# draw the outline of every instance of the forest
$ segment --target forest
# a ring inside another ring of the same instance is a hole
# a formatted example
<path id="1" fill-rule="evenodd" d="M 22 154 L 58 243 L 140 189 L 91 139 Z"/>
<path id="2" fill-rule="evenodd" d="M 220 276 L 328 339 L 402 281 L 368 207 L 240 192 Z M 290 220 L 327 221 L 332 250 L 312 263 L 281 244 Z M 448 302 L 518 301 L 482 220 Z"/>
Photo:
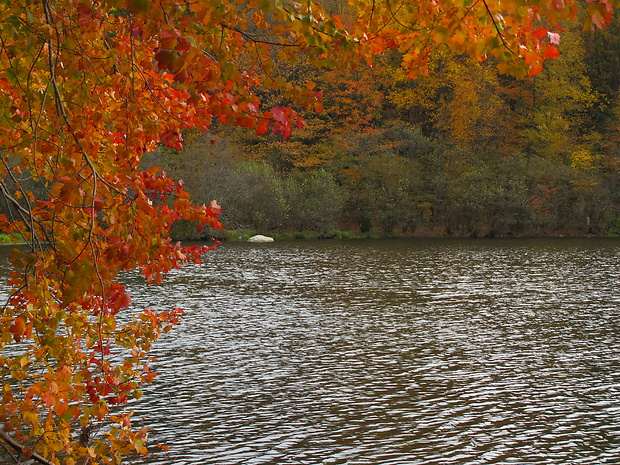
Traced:
<path id="1" fill-rule="evenodd" d="M 434 56 L 427 75 L 410 80 L 400 64 L 399 53 L 388 54 L 359 69 L 321 70 L 301 62 L 287 68 L 287 79 L 307 82 L 322 92 L 321 111 L 302 113 L 305 125 L 285 141 L 275 134 L 257 135 L 244 129 L 215 124 L 209 133 L 188 132 L 183 151 L 163 148 L 145 157 L 143 164 L 162 166 L 171 177 L 184 180 L 186 189 L 201 203 L 215 198 L 223 208 L 221 222 L 235 233 L 217 232 L 217 238 L 236 237 L 237 229 L 271 233 L 304 233 L 325 238 L 350 234 L 422 237 L 575 236 L 620 234 L 620 161 L 618 154 L 620 139 L 620 26 L 616 18 L 606 30 L 583 30 L 580 24 L 568 23 L 557 27 L 562 36 L 558 55 L 547 61 L 539 75 L 518 77 L 502 74 L 494 60 L 479 62 L 468 56 L 440 50 Z M 216 233 L 194 234 L 195 228 L 181 223 L 174 231 L 179 238 L 202 238 Z M 280 97 L 265 95 L 275 105 L 288 103 Z"/>

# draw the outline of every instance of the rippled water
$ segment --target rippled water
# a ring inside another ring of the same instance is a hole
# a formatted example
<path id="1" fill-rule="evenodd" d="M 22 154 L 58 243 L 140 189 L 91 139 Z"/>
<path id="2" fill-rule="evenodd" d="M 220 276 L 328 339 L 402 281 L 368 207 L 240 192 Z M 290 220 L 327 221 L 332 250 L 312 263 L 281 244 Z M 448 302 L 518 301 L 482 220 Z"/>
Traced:
<path id="1" fill-rule="evenodd" d="M 187 268 L 171 276 L 162 288 L 149 288 L 143 296 L 142 305 L 181 305 L 187 310 L 185 321 L 156 346 L 158 379 L 143 402 L 135 406 L 138 416 L 148 414 L 152 441 L 170 446 L 169 452 L 158 452 L 135 463 L 168 464 L 353 464 L 620 463 L 620 243 L 607 241 L 550 240 L 528 241 L 488 241 L 385 241 L 299 242 L 264 244 L 225 244 L 206 257 L 204 266 Z"/>
<path id="2" fill-rule="evenodd" d="M 204 265 L 177 270 L 159 287 L 143 287 L 137 280 L 131 282 L 136 304 L 153 308 L 179 305 L 187 311 L 184 321 L 155 346 L 159 376 L 140 401 L 130 405 L 151 429 L 151 441 L 170 448 L 130 462 L 137 464 L 489 464 L 493 463 L 578 464 L 620 464 L 620 242 L 597 240 L 473 240 L 399 241 L 311 241 L 264 244 L 226 243 L 206 256 Z"/>

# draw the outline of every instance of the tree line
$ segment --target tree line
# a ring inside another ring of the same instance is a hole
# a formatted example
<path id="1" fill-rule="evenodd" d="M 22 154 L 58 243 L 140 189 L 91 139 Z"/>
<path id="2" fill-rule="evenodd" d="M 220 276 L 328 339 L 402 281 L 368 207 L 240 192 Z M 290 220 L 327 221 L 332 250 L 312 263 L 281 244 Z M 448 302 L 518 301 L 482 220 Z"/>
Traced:
<path id="1" fill-rule="evenodd" d="M 340 231 L 407 236 L 610 235 L 620 234 L 619 145 L 620 26 L 616 20 L 605 31 L 583 31 L 579 25 L 563 24 L 559 56 L 547 62 L 539 75 L 520 77 L 502 75 L 493 61 L 478 62 L 470 57 L 438 49 L 427 74 L 411 81 L 401 66 L 399 54 L 389 54 L 355 70 L 321 70 L 299 63 L 290 67 L 288 79 L 313 82 L 323 93 L 322 112 L 303 114 L 306 125 L 285 142 L 273 135 L 257 135 L 221 125 L 208 134 L 187 134 L 186 148 L 181 152 L 165 149 L 148 156 L 144 163 L 161 165 L 173 177 L 184 179 L 191 194 L 201 202 L 216 197 L 223 207 L 222 221 L 228 229 L 251 229 L 263 232 L 309 231 L 328 238 Z M 274 104 L 287 103 L 274 97 Z"/>

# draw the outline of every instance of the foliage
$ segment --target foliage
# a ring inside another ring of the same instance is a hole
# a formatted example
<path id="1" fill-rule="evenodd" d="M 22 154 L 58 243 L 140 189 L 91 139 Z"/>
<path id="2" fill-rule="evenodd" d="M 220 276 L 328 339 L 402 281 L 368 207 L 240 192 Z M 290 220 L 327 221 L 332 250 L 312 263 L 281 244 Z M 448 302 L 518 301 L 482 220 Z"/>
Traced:
<path id="1" fill-rule="evenodd" d="M 620 237 L 620 217 L 613 217 L 610 221 L 611 225 L 612 225 L 608 232 L 608 235 L 612 237 Z"/>
<path id="2" fill-rule="evenodd" d="M 562 54 L 558 59 L 547 64 L 541 74 L 535 77 L 523 88 L 522 92 L 531 93 L 531 104 L 521 110 L 529 115 L 523 119 L 526 127 L 524 133 L 527 150 L 548 157 L 556 157 L 565 159 L 576 149 L 579 139 L 584 133 L 592 106 L 597 99 L 597 94 L 593 91 L 584 60 L 587 55 L 581 33 L 573 27 L 567 27 L 567 32 L 563 35 Z"/>
<path id="3" fill-rule="evenodd" d="M 324 170 L 320 170 L 314 173 L 298 173 L 287 178 L 284 182 L 284 188 L 287 206 L 286 228 L 300 232 L 307 231 L 317 232 L 322 237 L 331 237 L 337 228 L 343 201 L 343 194 L 341 188 L 335 181 L 332 175 Z"/>
<path id="4" fill-rule="evenodd" d="M 521 2 L 485 1 L 481 2 L 441 0 L 425 0 L 394 5 L 388 0 L 355 0 L 359 14 L 356 29 L 358 35 L 365 35 L 373 48 L 378 51 L 399 49 L 403 53 L 402 64 L 410 77 L 426 74 L 432 57 L 431 51 L 435 46 L 446 45 L 452 53 L 468 55 L 482 62 L 490 57 L 496 60 L 499 71 L 519 77 L 538 74 L 542 70 L 544 59 L 558 56 L 557 46 L 560 37 L 554 27 L 564 18 L 574 18 L 577 13 L 577 4 L 569 2 Z M 588 14 L 585 20 L 584 28 L 602 28 L 610 22 L 615 4 L 611 2 L 588 2 Z"/>
<path id="5" fill-rule="evenodd" d="M 21 235 L 17 234 L 6 234 L 0 233 L 0 243 L 12 243 L 19 242 L 23 241 L 23 237 Z"/>
<path id="6" fill-rule="evenodd" d="M 181 5 L 167 0 L 148 2 L 132 1 L 76 2 L 46 0 L 38 3 L 23 1 L 0 2 L 0 108 L 2 161 L 0 189 L 11 208 L 0 219 L 1 230 L 22 233 L 30 247 L 11 252 L 13 290 L 0 316 L 3 444 L 25 457 L 35 454 L 50 463 L 120 463 L 127 453 L 146 453 L 146 429 L 131 430 L 131 414 L 113 407 L 141 396 L 140 385 L 154 378 L 146 363 L 151 343 L 180 318 L 181 310 L 130 312 L 131 298 L 119 279 L 122 272 L 139 269 L 150 283 L 160 283 L 163 273 L 186 262 L 196 262 L 209 247 L 183 248 L 169 240 L 170 226 L 181 219 L 214 228 L 219 227 L 219 204 L 192 205 L 182 183 L 174 181 L 156 167 L 140 171 L 141 156 L 161 142 L 180 149 L 183 128 L 208 129 L 213 119 L 286 137 L 299 121 L 293 109 L 282 107 L 261 110 L 256 90 L 262 78 L 251 70 L 260 68 L 275 76 L 267 32 L 275 33 L 286 24 L 290 35 L 280 37 L 282 58 L 289 59 L 302 52 L 317 59 L 316 49 L 323 41 L 323 35 L 311 32 L 320 24 L 333 46 L 346 47 L 334 22 L 321 17 L 309 18 L 304 7 L 294 12 L 272 2 L 198 2 Z M 306 87 L 296 88 L 270 78 L 261 84 L 284 93 L 291 102 L 313 106 L 318 95 Z M 274 24 L 265 22 L 268 13 Z"/>
<path id="7" fill-rule="evenodd" d="M 342 200 L 342 194 L 332 175 L 324 170 L 292 173 L 282 176 L 267 163 L 245 160 L 239 155 L 244 148 L 223 135 L 208 134 L 199 137 L 188 147 L 179 152 L 161 149 L 144 157 L 143 162 L 145 166 L 157 164 L 163 167 L 172 177 L 185 179 L 184 186 L 191 192 L 194 199 L 200 201 L 216 197 L 225 208 L 220 218 L 229 229 L 252 229 L 259 232 L 295 231 L 313 232 L 327 237 L 337 227 Z M 171 229 L 173 237 L 188 239 L 199 239 L 213 235 L 219 238 L 224 237 L 222 233 L 210 230 L 195 234 L 188 222 L 182 222 Z"/>
<path id="8" fill-rule="evenodd" d="M 127 454 L 146 453 L 147 430 L 131 428 L 131 413 L 118 407 L 141 395 L 140 386 L 155 377 L 147 363 L 151 344 L 181 316 L 182 310 L 134 312 L 130 296 L 119 279 L 125 271 L 140 270 L 148 283 L 159 284 L 168 270 L 199 259 L 210 247 L 184 248 L 169 239 L 172 226 L 179 220 L 194 222 L 200 227 L 219 228 L 220 204 L 192 204 L 181 180 L 177 182 L 156 166 L 141 169 L 142 156 L 161 144 L 181 149 L 185 130 L 207 131 L 215 121 L 285 138 L 304 125 L 296 110 L 321 111 L 322 92 L 313 79 L 295 79 L 294 70 L 316 67 L 357 68 L 361 59 L 371 66 L 380 52 L 396 53 L 408 77 L 427 74 L 433 51 L 441 46 L 481 61 L 491 57 L 499 70 L 519 76 L 541 72 L 544 59 L 556 57 L 558 37 L 552 25 L 575 14 L 576 3 L 551 0 L 528 2 L 428 0 L 401 3 L 396 10 L 389 0 L 352 0 L 344 18 L 329 15 L 317 4 L 308 0 L 297 3 L 268 0 L 177 2 L 173 0 L 105 0 L 98 2 L 59 0 L 0 0 L 0 190 L 8 206 L 0 217 L 0 231 L 22 234 L 29 247 L 12 250 L 11 294 L 0 312 L 1 444 L 23 458 L 33 458 L 44 463 L 120 463 Z M 407 200 L 411 212 L 424 218 L 437 214 L 427 207 L 436 199 L 441 203 L 446 188 L 436 180 L 431 199 L 417 198 L 407 180 L 413 178 L 422 186 L 428 182 L 421 166 L 445 172 L 443 157 L 436 152 L 422 160 L 401 157 L 391 149 L 376 151 L 363 158 L 368 173 L 363 173 L 345 156 L 338 174 L 344 183 L 357 184 L 358 202 L 369 228 L 377 216 L 386 229 L 397 227 L 401 199 Z M 263 188 L 259 191 L 240 193 L 240 203 L 261 200 L 260 208 L 248 207 L 255 227 L 276 226 L 286 218 L 286 202 L 274 170 L 260 163 L 237 164 L 230 173 Z M 333 99 L 334 111 L 345 103 L 370 101 L 378 110 L 383 101 L 380 94 L 364 95 L 372 81 L 360 78 L 358 87 L 344 75 L 348 100 Z M 615 1 L 588 2 L 586 23 L 600 28 L 609 22 Z M 312 194 L 323 186 L 334 193 L 338 190 L 327 174 L 315 174 L 298 184 Z M 373 200 L 362 196 L 364 186 L 386 186 L 382 198 Z M 353 117 L 372 128 L 377 111 L 354 113 Z M 319 215 L 320 207 L 308 203 L 305 215 Z M 338 201 L 328 207 L 336 212 Z"/>

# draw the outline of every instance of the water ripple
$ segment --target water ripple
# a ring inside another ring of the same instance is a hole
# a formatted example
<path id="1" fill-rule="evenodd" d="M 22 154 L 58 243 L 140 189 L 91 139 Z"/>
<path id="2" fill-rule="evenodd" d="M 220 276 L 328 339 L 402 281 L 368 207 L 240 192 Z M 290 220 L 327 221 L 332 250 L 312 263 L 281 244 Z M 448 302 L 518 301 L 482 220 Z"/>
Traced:
<path id="1" fill-rule="evenodd" d="M 620 462 L 620 266 L 620 243 L 613 241 L 544 240 L 495 241 L 370 241 L 255 244 L 225 244 L 207 256 L 204 265 L 173 272 L 163 286 L 145 288 L 137 278 L 129 280 L 137 305 L 154 308 L 181 306 L 188 312 L 182 323 L 155 345 L 159 376 L 142 399 L 130 405 L 151 429 L 151 441 L 170 447 L 131 462 L 138 464 L 361 464 L 611 464 Z"/>

